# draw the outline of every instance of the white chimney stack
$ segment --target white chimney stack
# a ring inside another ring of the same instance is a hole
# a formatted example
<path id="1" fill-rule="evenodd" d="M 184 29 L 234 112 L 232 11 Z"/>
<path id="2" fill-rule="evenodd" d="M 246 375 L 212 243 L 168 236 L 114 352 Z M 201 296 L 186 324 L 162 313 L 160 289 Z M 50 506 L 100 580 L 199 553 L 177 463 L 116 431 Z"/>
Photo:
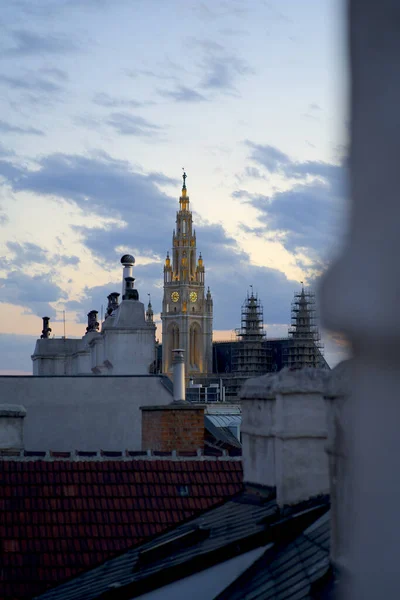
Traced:
<path id="1" fill-rule="evenodd" d="M 122 256 L 120 261 L 123 266 L 122 289 L 122 295 L 126 294 L 125 293 L 126 285 L 126 278 L 132 278 L 133 276 L 133 267 L 135 263 L 135 259 L 132 255 L 128 254 Z"/>
<path id="2" fill-rule="evenodd" d="M 26 415 L 26 410 L 22 405 L 4 404 L 0 404 L 0 455 L 8 455 L 18 453 L 24 448 L 23 440 L 23 433 L 24 419 Z"/>
<path id="3" fill-rule="evenodd" d="M 277 502 L 280 507 L 297 503 L 319 495 L 329 493 L 328 457 L 325 449 L 327 437 L 326 410 L 326 403 L 324 399 L 324 386 L 330 371 L 306 368 L 300 370 L 292 371 L 285 369 L 278 373 L 265 375 L 247 380 L 241 390 L 242 422 L 241 431 L 242 435 L 244 479 L 245 483 L 276 489 Z"/>
<path id="4" fill-rule="evenodd" d="M 174 402 L 179 401 L 186 401 L 185 371 L 184 356 L 184 349 L 172 349 L 173 355 L 173 394 Z"/>

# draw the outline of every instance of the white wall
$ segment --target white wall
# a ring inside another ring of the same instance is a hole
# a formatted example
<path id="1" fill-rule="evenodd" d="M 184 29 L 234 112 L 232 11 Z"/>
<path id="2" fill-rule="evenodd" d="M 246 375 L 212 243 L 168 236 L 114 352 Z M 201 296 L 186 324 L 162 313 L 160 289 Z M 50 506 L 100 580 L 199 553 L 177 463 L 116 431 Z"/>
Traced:
<path id="1" fill-rule="evenodd" d="M 56 450 L 63 451 L 86 450 L 141 450 L 141 412 L 139 407 L 143 405 L 166 404 L 172 402 L 172 396 L 162 384 L 159 376 L 99 376 L 22 377 L 0 376 L 0 403 L 23 405 L 27 411 L 24 436 L 26 450 Z"/>

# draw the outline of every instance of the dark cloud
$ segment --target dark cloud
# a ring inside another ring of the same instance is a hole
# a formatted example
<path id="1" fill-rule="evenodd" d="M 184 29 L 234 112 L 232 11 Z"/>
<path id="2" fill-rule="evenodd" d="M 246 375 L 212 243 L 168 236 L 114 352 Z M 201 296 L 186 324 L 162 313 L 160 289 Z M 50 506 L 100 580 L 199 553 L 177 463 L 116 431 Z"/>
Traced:
<path id="1" fill-rule="evenodd" d="M 115 131 L 122 135 L 131 135 L 145 137 L 153 137 L 159 135 L 161 128 L 143 118 L 143 117 L 126 113 L 111 113 L 106 121 L 109 126 L 113 127 Z"/>
<path id="2" fill-rule="evenodd" d="M 0 266 L 4 269 L 14 268 L 14 270 L 20 269 L 23 270 L 29 265 L 47 265 L 52 266 L 56 265 L 63 266 L 76 266 L 81 262 L 78 256 L 55 253 L 51 253 L 36 244 L 28 242 L 20 243 L 19 242 L 7 241 L 6 244 L 7 250 L 13 255 L 2 259 Z"/>
<path id="3" fill-rule="evenodd" d="M 323 268 L 330 252 L 335 251 L 344 237 L 344 219 L 346 191 L 346 171 L 343 166 L 319 161 L 293 161 L 284 153 L 275 147 L 257 144 L 247 141 L 247 145 L 250 149 L 250 159 L 270 174 L 278 174 L 288 179 L 296 180 L 290 189 L 275 192 L 269 196 L 264 196 L 250 193 L 245 190 L 238 190 L 232 195 L 243 202 L 248 203 L 258 211 L 258 225 L 253 229 L 246 227 L 246 231 L 260 236 L 260 231 L 270 237 L 279 234 L 279 239 L 289 252 L 306 254 L 308 260 L 298 258 L 299 264 L 305 272 Z"/>
<path id="4" fill-rule="evenodd" d="M 14 133 L 28 135 L 34 135 L 43 136 L 44 132 L 36 128 L 28 126 L 22 127 L 8 123 L 4 121 L 0 120 L 0 132 L 5 133 Z"/>
<path id="5" fill-rule="evenodd" d="M 1 54 L 2 58 L 9 57 L 15 58 L 19 56 L 24 57 L 31 57 L 35 55 L 56 54 L 63 54 L 68 53 L 77 49 L 76 45 L 72 41 L 71 39 L 60 34 L 54 35 L 43 35 L 37 34 L 30 30 L 21 30 L 12 32 L 11 41 L 11 45 L 4 48 L 4 40 Z"/>
<path id="6" fill-rule="evenodd" d="M 110 108 L 114 108 L 129 107 L 134 108 L 141 107 L 145 103 L 130 99 L 129 100 L 111 96 L 106 93 L 97 93 L 93 98 L 93 102 L 98 105 L 103 107 Z M 147 106 L 150 102 L 146 102 Z"/>
<path id="7" fill-rule="evenodd" d="M 264 167 L 268 172 L 273 173 L 283 169 L 288 165 L 290 165 L 291 161 L 287 155 L 273 146 L 256 144 L 248 140 L 245 143 L 251 150 L 249 159 Z"/>
<path id="8" fill-rule="evenodd" d="M 40 71 L 45 77 L 49 77 L 57 80 L 63 82 L 68 81 L 69 77 L 67 72 L 59 68 L 55 67 L 45 67 L 40 69 Z"/>
<path id="9" fill-rule="evenodd" d="M 158 63 L 157 68 L 152 70 L 153 69 L 127 69 L 125 72 L 128 77 L 135 79 L 140 77 L 144 77 L 152 79 L 171 81 L 178 79 L 176 72 L 181 72 L 186 70 L 182 66 L 174 63 L 167 58 L 162 62 Z"/>
<path id="10" fill-rule="evenodd" d="M 1 366 L 0 376 L 9 374 L 13 375 L 25 373 L 30 375 L 32 372 L 32 365 L 31 356 L 34 350 L 37 336 L 9 334 L 0 333 L 0 344 Z M 38 335 L 40 331 L 38 330 Z"/>
<path id="11" fill-rule="evenodd" d="M 173 99 L 178 102 L 189 103 L 193 103 L 206 101 L 208 99 L 206 97 L 195 90 L 195 89 L 180 85 L 173 90 L 158 90 L 158 93 L 162 96 Z"/>
<path id="12" fill-rule="evenodd" d="M 56 302 L 65 297 L 65 292 L 56 284 L 52 280 L 51 276 L 45 274 L 30 276 L 21 271 L 10 271 L 5 278 L 0 278 L 0 302 L 7 303 L 27 308 L 29 312 L 41 317 L 45 314 L 50 317 L 55 317 L 56 313 L 49 303 Z"/>
<path id="13" fill-rule="evenodd" d="M 74 255 L 55 255 L 54 258 L 55 262 L 60 264 L 63 266 L 76 266 L 80 263 L 80 259 L 78 256 Z"/>
<path id="14" fill-rule="evenodd" d="M 86 286 L 83 291 L 80 300 L 66 301 L 65 306 L 66 312 L 75 312 L 79 323 L 86 323 L 87 319 L 87 313 L 92 309 L 97 310 L 100 317 L 103 306 L 103 316 L 107 306 L 107 296 L 113 292 L 117 292 L 121 294 L 119 300 L 122 301 L 122 268 L 120 280 L 114 280 L 102 285 L 90 287 Z M 153 307 L 156 313 L 161 310 L 162 295 L 162 291 L 159 284 L 163 276 L 163 267 L 161 262 L 144 264 L 137 264 L 134 270 L 135 286 L 139 293 L 139 298 L 147 307 L 150 293 Z"/>
<path id="15" fill-rule="evenodd" d="M 32 73 L 28 73 L 17 76 L 0 75 L 0 85 L 6 86 L 16 90 L 34 92 L 39 92 L 47 94 L 52 93 L 58 93 L 62 88 L 59 84 L 55 83 L 47 78 L 39 77 Z"/>
<path id="16" fill-rule="evenodd" d="M 18 181 L 23 174 L 24 174 L 24 170 L 15 165 L 8 160 L 0 160 L 0 177 L 4 178 L 7 181 L 12 185 L 14 181 Z"/>
<path id="17" fill-rule="evenodd" d="M 253 72 L 251 68 L 241 59 L 235 56 L 230 56 L 223 54 L 221 55 L 208 56 L 203 63 L 204 75 L 200 84 L 202 88 L 215 91 L 235 91 L 235 84 L 238 78 Z"/>
<path id="18" fill-rule="evenodd" d="M 51 197 L 56 197 L 75 204 L 84 212 L 87 224 L 75 229 L 82 235 L 82 242 L 93 252 L 94 256 L 113 261 L 117 258 L 115 247 L 140 248 L 143 254 L 165 253 L 171 234 L 177 202 L 161 191 L 158 186 L 177 182 L 159 173 L 142 174 L 133 171 L 128 162 L 116 160 L 103 154 L 91 158 L 75 155 L 54 154 L 42 159 L 36 170 L 25 170 L 14 167 L 10 162 L 0 160 L 0 175 L 6 178 L 14 191 L 27 191 Z M 98 216 L 112 218 L 121 222 L 102 228 L 93 227 Z"/>
<path id="19" fill-rule="evenodd" d="M 247 258 L 239 260 L 233 259 L 230 266 L 226 265 L 222 268 L 213 267 L 206 263 L 206 283 L 210 286 L 214 299 L 214 329 L 232 329 L 240 326 L 241 312 L 241 307 L 250 285 L 254 286 L 254 291 L 258 293 L 264 308 L 264 323 L 290 323 L 290 310 L 293 293 L 299 286 L 298 282 L 290 280 L 280 271 L 266 267 L 253 266 Z"/>
<path id="20" fill-rule="evenodd" d="M 22 243 L 9 241 L 5 243 L 9 252 L 13 253 L 13 260 L 22 267 L 24 265 L 30 265 L 33 263 L 46 264 L 48 260 L 48 252 L 36 244 L 28 242 Z"/>

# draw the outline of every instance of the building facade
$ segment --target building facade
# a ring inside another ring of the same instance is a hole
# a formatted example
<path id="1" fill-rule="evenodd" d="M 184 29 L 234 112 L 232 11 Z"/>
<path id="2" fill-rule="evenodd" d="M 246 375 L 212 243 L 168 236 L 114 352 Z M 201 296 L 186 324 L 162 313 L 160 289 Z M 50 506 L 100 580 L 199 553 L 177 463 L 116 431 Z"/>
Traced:
<path id="1" fill-rule="evenodd" d="M 180 206 L 176 218 L 176 228 L 173 233 L 172 248 L 172 260 L 167 252 L 164 268 L 164 292 L 161 318 L 163 342 L 162 373 L 172 374 L 172 350 L 180 348 L 185 351 L 185 374 L 190 377 L 212 373 L 212 332 L 213 304 L 210 290 L 205 291 L 205 269 L 201 253 L 197 259 L 196 240 L 196 235 L 193 225 L 186 185 L 186 173 L 184 173 L 182 191 L 179 202 Z"/>
<path id="2" fill-rule="evenodd" d="M 139 295 L 134 286 L 133 267 L 136 259 L 128 254 L 120 258 L 123 269 L 123 291 L 122 302 L 119 303 L 119 293 L 115 292 L 108 295 L 108 305 L 104 322 L 100 325 L 97 319 L 98 313 L 95 309 L 88 313 L 88 323 L 85 334 L 81 339 L 55 338 L 50 337 L 49 317 L 43 317 L 43 328 L 41 338 L 37 340 L 32 360 L 33 364 L 33 375 L 43 376 L 60 375 L 144 375 L 156 372 L 156 344 L 155 335 L 156 327 L 153 321 L 153 311 L 150 302 L 146 314 L 144 304 L 139 301 Z"/>

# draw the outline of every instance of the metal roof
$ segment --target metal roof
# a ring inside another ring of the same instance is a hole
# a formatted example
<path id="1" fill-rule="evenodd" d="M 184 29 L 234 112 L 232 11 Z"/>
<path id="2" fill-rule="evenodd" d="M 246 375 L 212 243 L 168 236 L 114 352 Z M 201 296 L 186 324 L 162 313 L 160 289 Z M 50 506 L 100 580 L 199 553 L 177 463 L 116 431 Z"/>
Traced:
<path id="1" fill-rule="evenodd" d="M 327 504 L 317 501 L 317 505 L 282 519 L 275 501 L 262 497 L 257 493 L 245 492 L 232 500 L 124 554 L 40 596 L 40 600 L 93 600 L 100 597 L 104 600 L 122 598 L 133 598 L 220 563 L 258 547 L 268 545 L 281 548 L 287 538 L 286 548 L 281 553 L 278 548 L 274 555 L 266 553 L 261 560 L 265 560 L 265 566 L 253 575 L 252 566 L 246 573 L 250 573 L 248 584 L 256 595 L 243 596 L 243 588 L 237 588 L 237 598 L 287 598 L 282 592 L 289 586 L 293 593 L 293 585 L 300 585 L 326 571 L 329 564 L 328 549 L 329 525 L 325 524 L 322 532 L 318 527 L 302 532 L 328 508 Z M 258 593 L 258 583 L 265 589 L 262 593 Z M 268 576 L 264 577 L 263 569 L 267 567 Z M 274 595 L 277 589 L 281 595 Z"/>
<path id="2" fill-rule="evenodd" d="M 242 421 L 241 415 L 235 414 L 227 415 L 229 414 L 207 414 L 206 417 L 211 423 L 217 427 L 223 428 L 224 427 L 240 426 Z"/>
<path id="3" fill-rule="evenodd" d="M 253 564 L 250 568 L 219 595 L 215 600 L 284 600 L 288 599 L 297 600 L 303 600 L 315 597 L 312 593 L 314 585 L 327 574 L 330 568 L 329 554 L 330 550 L 330 511 L 321 517 L 291 543 L 280 549 L 267 550 L 261 558 Z M 328 579 L 324 584 L 329 588 L 333 586 L 333 580 Z"/>
<path id="4" fill-rule="evenodd" d="M 186 575 L 207 568 L 207 557 L 216 564 L 227 558 L 226 551 L 222 556 L 219 551 L 230 547 L 231 557 L 241 553 L 237 551 L 243 541 L 243 552 L 259 546 L 265 537 L 266 525 L 265 520 L 274 519 L 277 513 L 277 506 L 274 500 L 265 503 L 253 504 L 243 501 L 229 501 L 216 509 L 206 512 L 200 517 L 175 528 L 168 533 L 164 534 L 145 544 L 128 551 L 116 558 L 112 559 L 72 580 L 39 596 L 41 600 L 93 600 L 102 594 L 107 598 L 107 592 L 116 596 L 119 588 L 126 586 L 133 586 L 129 592 L 132 598 L 179 578 L 176 574 L 178 569 L 183 567 Z M 183 544 L 175 545 L 176 540 L 182 536 L 193 536 L 195 540 L 192 545 Z M 157 545 L 160 551 L 158 560 L 156 550 L 151 561 L 143 560 L 143 553 L 154 549 Z M 196 539 L 196 528 L 203 532 L 209 532 L 207 537 Z M 253 546 L 249 545 L 249 540 L 253 540 Z M 170 552 L 166 553 L 170 542 Z"/>

